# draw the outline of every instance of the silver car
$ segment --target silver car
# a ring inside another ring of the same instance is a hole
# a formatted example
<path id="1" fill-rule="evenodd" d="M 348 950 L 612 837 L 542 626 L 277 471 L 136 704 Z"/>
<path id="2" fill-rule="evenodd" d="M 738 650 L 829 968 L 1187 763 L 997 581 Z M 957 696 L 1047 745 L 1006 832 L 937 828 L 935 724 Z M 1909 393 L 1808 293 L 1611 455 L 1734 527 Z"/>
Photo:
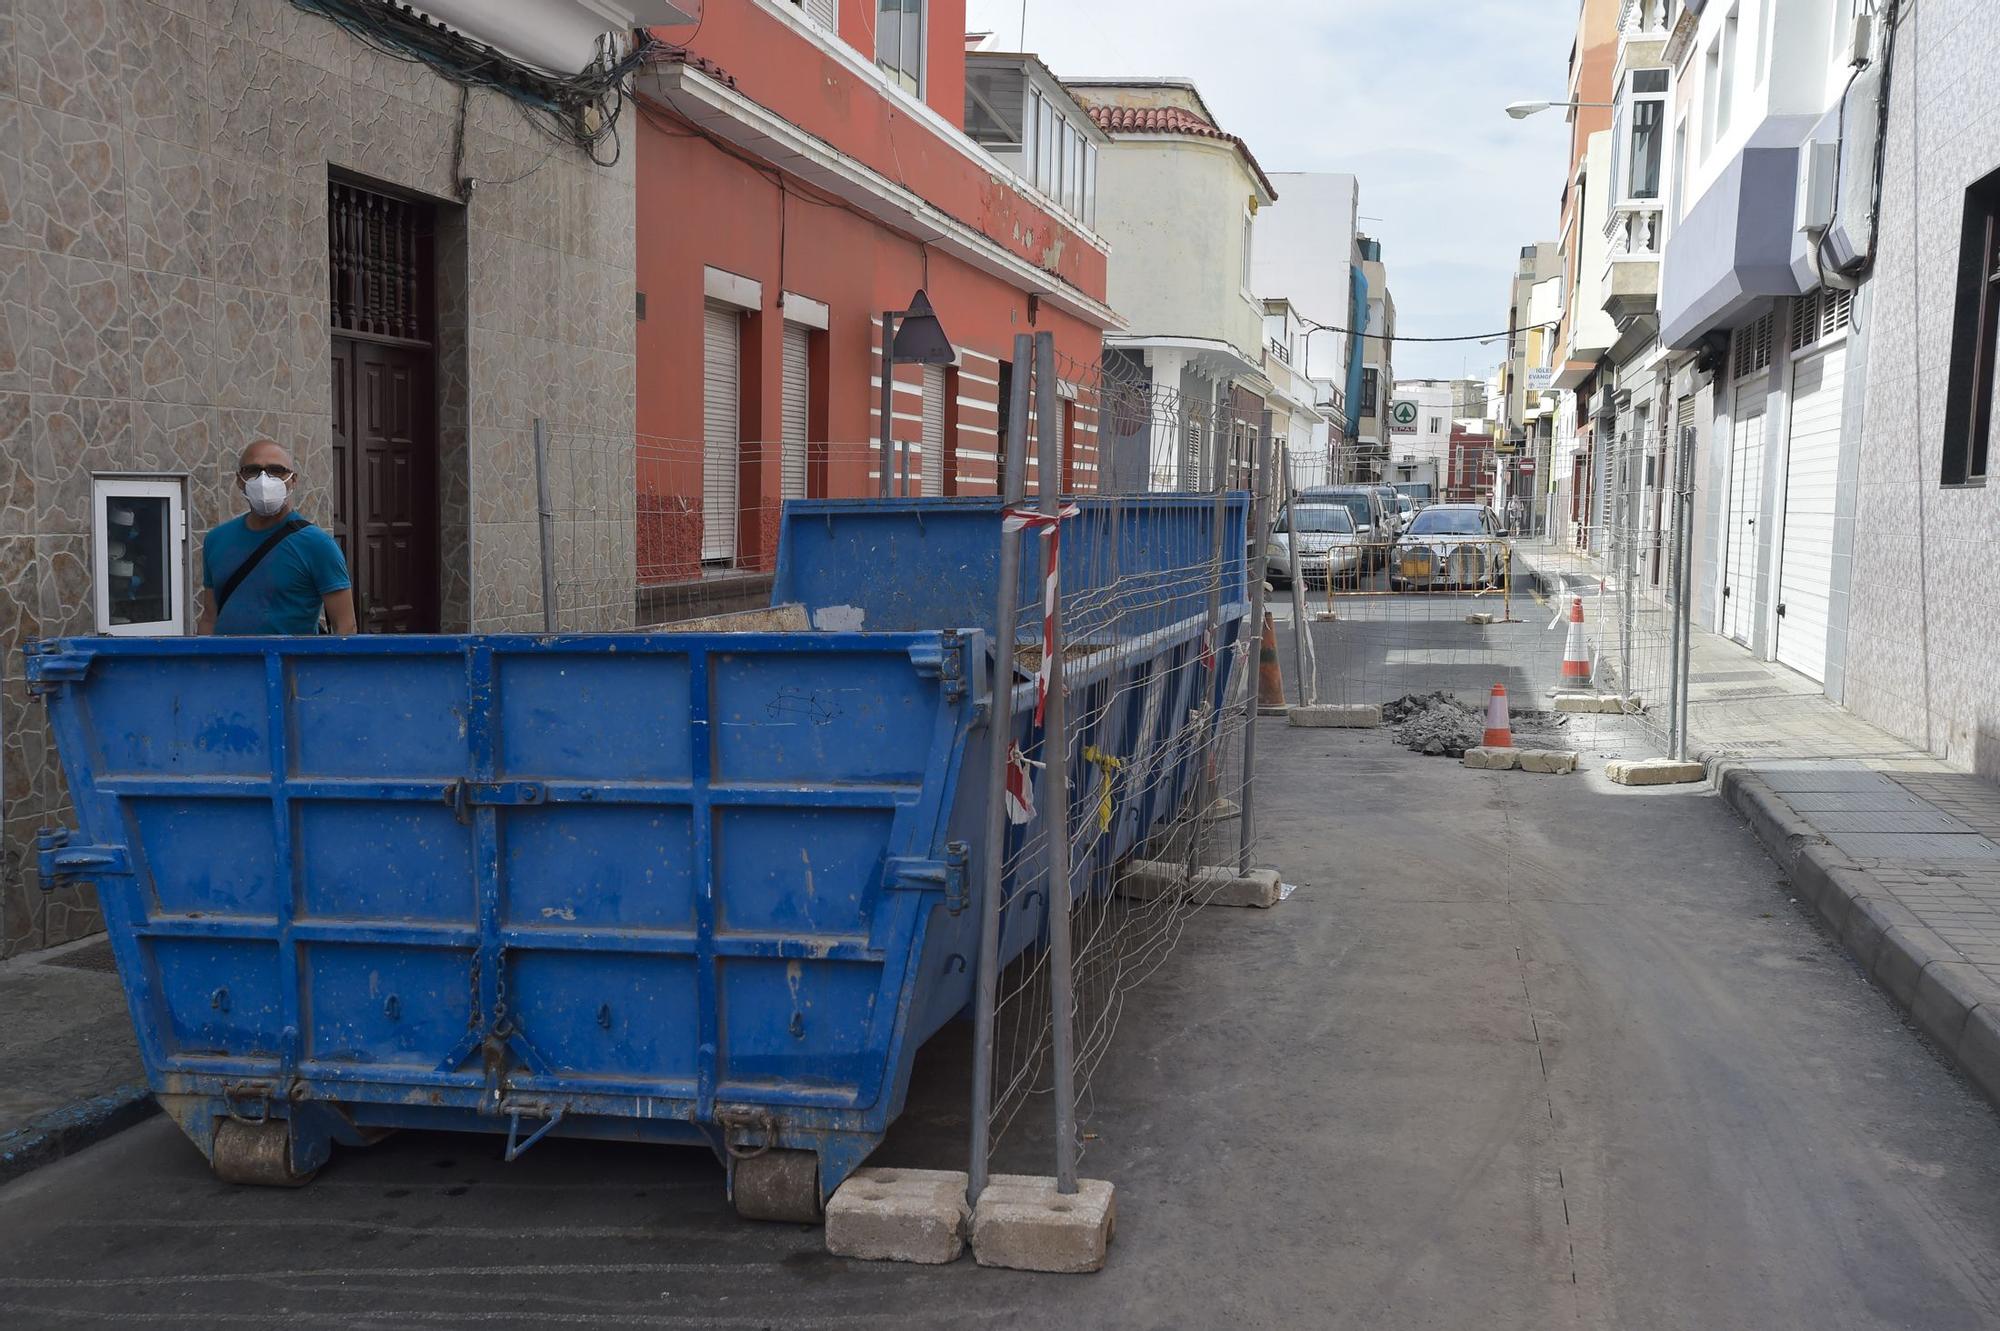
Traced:
<path id="1" fill-rule="evenodd" d="M 1357 529 L 1350 508 L 1340 503 L 1296 501 L 1274 521 L 1266 553 L 1267 579 L 1275 585 L 1289 585 L 1291 541 L 1297 538 L 1300 572 L 1307 586 L 1326 586 L 1330 579 L 1348 583 L 1359 577 L 1365 553 L 1363 534 Z"/>
<path id="2" fill-rule="evenodd" d="M 1506 573 L 1508 561 L 1500 525 L 1490 509 L 1478 503 L 1450 503 L 1431 505 L 1415 515 L 1407 531 L 1397 541 L 1391 553 L 1389 568 L 1391 590 L 1455 587 L 1497 586 Z"/>

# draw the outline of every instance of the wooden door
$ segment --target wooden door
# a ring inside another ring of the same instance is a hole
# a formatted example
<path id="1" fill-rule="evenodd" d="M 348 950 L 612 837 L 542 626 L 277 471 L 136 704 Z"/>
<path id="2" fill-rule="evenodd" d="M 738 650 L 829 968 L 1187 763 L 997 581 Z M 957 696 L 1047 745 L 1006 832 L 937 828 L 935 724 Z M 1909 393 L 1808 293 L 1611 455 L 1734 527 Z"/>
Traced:
<path id="1" fill-rule="evenodd" d="M 329 183 L 330 320 L 332 327 L 333 534 L 347 556 L 360 631 L 375 633 L 437 632 L 440 626 L 439 457 L 435 407 L 434 298 L 434 218 L 431 206 L 337 179 Z"/>
<path id="2" fill-rule="evenodd" d="M 434 382 L 430 350 L 335 337 L 333 351 L 336 401 L 333 408 L 337 503 L 335 533 L 348 557 L 360 631 L 372 633 L 437 632 L 439 627 L 438 452 L 432 405 Z"/>

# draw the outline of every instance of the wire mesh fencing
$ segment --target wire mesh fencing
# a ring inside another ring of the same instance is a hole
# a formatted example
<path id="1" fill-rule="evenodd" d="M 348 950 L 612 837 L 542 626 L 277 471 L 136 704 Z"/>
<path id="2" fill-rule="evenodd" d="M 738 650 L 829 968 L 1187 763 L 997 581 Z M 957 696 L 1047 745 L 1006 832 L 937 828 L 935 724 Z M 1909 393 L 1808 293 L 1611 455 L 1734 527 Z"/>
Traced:
<path id="1" fill-rule="evenodd" d="M 1097 405 L 1106 430 L 1129 444 L 1125 471 L 1107 468 L 1106 485 L 1132 478 L 1153 494 L 1070 503 L 1037 495 L 1038 519 L 1019 519 L 1021 580 L 1001 576 L 1000 633 L 1014 640 L 1016 713 L 1031 713 L 1008 757 L 1006 834 L 987 869 L 987 904 L 994 926 L 990 994 L 982 995 L 971 1170 L 976 1195 L 1002 1147 L 1052 1145 L 1058 1190 L 1071 1191 L 1095 1133 L 1104 1064 L 1133 991 L 1171 955 L 1193 915 L 1255 858 L 1248 653 L 1262 576 L 1252 495 L 1231 491 L 1271 473 L 1261 424 L 1229 409 L 1093 368 L 1063 364 L 1061 376 Z M 1037 393 L 1059 362 L 1045 351 L 1036 368 Z M 1169 478 L 1205 486 L 1162 493 L 1155 484 Z M 1025 507 L 1012 470 L 1006 479 L 1014 511 Z"/>

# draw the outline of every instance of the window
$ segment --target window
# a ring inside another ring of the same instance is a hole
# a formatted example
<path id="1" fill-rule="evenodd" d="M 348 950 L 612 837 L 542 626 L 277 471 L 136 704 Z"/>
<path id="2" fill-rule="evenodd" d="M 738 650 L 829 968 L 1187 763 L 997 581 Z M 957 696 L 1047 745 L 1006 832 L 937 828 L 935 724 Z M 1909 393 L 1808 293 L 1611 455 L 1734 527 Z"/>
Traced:
<path id="1" fill-rule="evenodd" d="M 1364 369 L 1362 384 L 1362 398 L 1360 410 L 1362 415 L 1374 415 L 1377 410 L 1378 384 L 1378 370 Z"/>
<path id="2" fill-rule="evenodd" d="M 1685 180 L 1687 169 L 1687 122 L 1684 116 L 1675 128 L 1673 167 L 1670 182 L 1671 195 L 1668 212 L 1671 221 L 1676 223 L 1682 218 L 1685 199 Z"/>
<path id="3" fill-rule="evenodd" d="M 1976 183 L 1967 193 L 1964 209 L 1944 441 L 1942 482 L 1950 486 L 1981 482 L 1986 478 L 1994 416 L 1996 343 L 2000 343 L 2000 171 Z"/>
<path id="4" fill-rule="evenodd" d="M 1762 86 L 1768 73 L 1767 65 L 1771 48 L 1772 27 L 1774 20 L 1772 0 L 1761 0 L 1757 22 L 1756 49 L 1756 58 L 1753 70 L 1753 80 L 1757 86 Z M 1835 40 L 1837 49 L 1841 38 L 1836 34 Z M 1836 22 L 1834 26 L 1837 30 L 1840 25 Z"/>
<path id="5" fill-rule="evenodd" d="M 837 32 L 837 22 L 838 0 L 793 0 L 794 5 L 802 10 L 806 17 L 817 26 L 828 32 Z"/>
<path id="6" fill-rule="evenodd" d="M 185 484 L 182 479 L 93 477 L 93 583 L 97 631 L 111 635 L 176 636 L 186 634 L 187 546 L 185 519 Z"/>
<path id="7" fill-rule="evenodd" d="M 1626 197 L 1633 200 L 1657 200 L 1659 196 L 1662 160 L 1664 151 L 1664 126 L 1668 77 L 1666 70 L 1635 70 L 1630 77 L 1631 128 L 1626 178 L 1628 185 Z"/>
<path id="8" fill-rule="evenodd" d="M 923 95 L 924 0 L 877 0 L 876 49 L 877 64 L 891 80 L 916 97 Z"/>
<path id="9" fill-rule="evenodd" d="M 1737 49 L 1739 26 L 1738 10 L 1732 9 L 1723 25 L 1719 47 L 1719 82 L 1716 94 L 1716 120 L 1714 138 L 1718 139 L 1727 132 L 1731 118 L 1734 86 L 1737 74 Z"/>
<path id="10" fill-rule="evenodd" d="M 1240 266 L 1239 280 L 1242 290 L 1247 293 L 1251 290 L 1253 254 L 1253 234 L 1254 218 L 1247 212 L 1242 216 L 1240 239 Z"/>
<path id="11" fill-rule="evenodd" d="M 1429 417 L 1429 424 L 1428 429 L 1430 433 L 1435 434 L 1443 433 L 1444 429 L 1443 418 L 1435 416 Z"/>

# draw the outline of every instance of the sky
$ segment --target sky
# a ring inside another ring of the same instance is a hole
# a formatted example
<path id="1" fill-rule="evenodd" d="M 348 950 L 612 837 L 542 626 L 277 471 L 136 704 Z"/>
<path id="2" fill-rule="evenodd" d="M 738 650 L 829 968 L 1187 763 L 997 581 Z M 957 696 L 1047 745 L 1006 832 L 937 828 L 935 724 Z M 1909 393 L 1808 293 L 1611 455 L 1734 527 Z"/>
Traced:
<path id="1" fill-rule="evenodd" d="M 1026 0 L 1026 46 L 1061 76 L 1178 76 L 1192 78 L 1223 128 L 1244 138 L 1266 171 L 1348 171 L 1359 177 L 1361 229 L 1381 239 L 1401 336 L 1480 334 L 1506 328 L 1510 281 L 1523 245 L 1556 237 L 1569 134 L 1560 109 L 1515 122 L 1502 109 L 1513 100 L 1561 100 L 1577 13 L 1575 0 L 1267 0 L 1245 5 L 1202 0 Z M 1500 358 L 1501 346 L 1399 344 L 1393 358 L 1397 378 L 1485 375 Z M 968 0 L 968 29 L 995 31 L 1012 50 L 1022 29 L 1022 0 Z"/>

